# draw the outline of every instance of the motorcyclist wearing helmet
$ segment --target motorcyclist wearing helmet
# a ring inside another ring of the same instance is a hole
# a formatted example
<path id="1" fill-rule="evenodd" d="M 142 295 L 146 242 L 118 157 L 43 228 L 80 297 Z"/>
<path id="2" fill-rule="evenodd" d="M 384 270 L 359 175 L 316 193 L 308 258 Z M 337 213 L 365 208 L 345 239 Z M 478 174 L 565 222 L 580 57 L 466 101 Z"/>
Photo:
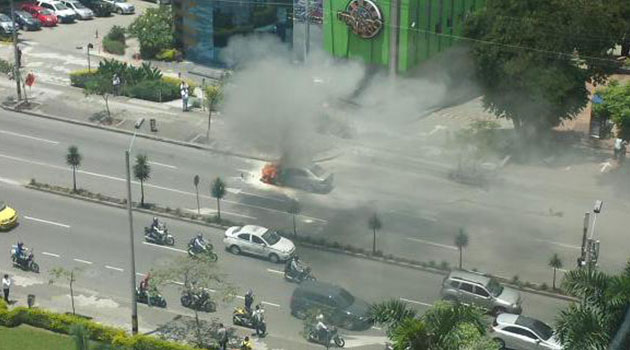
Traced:
<path id="1" fill-rule="evenodd" d="M 26 248 L 24 246 L 23 242 L 19 241 L 17 242 L 16 253 L 15 251 L 17 259 L 21 259 L 21 260 L 25 259 Z"/>
<path id="2" fill-rule="evenodd" d="M 159 234 L 161 224 L 158 219 L 157 217 L 153 217 L 153 219 L 149 232 L 149 236 L 154 239 L 158 239 L 160 236 L 160 232 Z"/>
<path id="3" fill-rule="evenodd" d="M 193 242 L 193 245 L 198 251 L 201 250 L 205 249 L 206 245 L 206 243 L 203 237 L 203 233 L 199 233 L 196 237 Z"/>
<path id="4" fill-rule="evenodd" d="M 148 293 L 149 287 L 149 282 L 151 277 L 149 272 L 141 281 L 139 285 L 139 290 L 140 294 L 144 294 Z"/>
<path id="5" fill-rule="evenodd" d="M 317 332 L 317 334 L 320 340 L 324 340 L 328 339 L 328 334 L 329 330 L 328 326 L 324 323 L 324 318 L 323 314 L 319 314 L 316 318 L 317 323 L 315 328 Z"/>
<path id="6" fill-rule="evenodd" d="M 254 299 L 253 292 L 250 288 L 245 295 L 244 298 L 244 305 L 247 312 L 251 315 L 252 313 L 252 307 L 251 309 Z"/>
<path id="7" fill-rule="evenodd" d="M 245 336 L 245 337 L 242 343 L 241 344 L 241 350 L 252 350 L 253 348 L 253 346 L 248 336 Z"/>
<path id="8" fill-rule="evenodd" d="M 299 256 L 295 255 L 290 259 L 287 263 L 288 274 L 291 276 L 299 276 L 303 274 L 304 273 L 304 269 L 299 259 Z"/>

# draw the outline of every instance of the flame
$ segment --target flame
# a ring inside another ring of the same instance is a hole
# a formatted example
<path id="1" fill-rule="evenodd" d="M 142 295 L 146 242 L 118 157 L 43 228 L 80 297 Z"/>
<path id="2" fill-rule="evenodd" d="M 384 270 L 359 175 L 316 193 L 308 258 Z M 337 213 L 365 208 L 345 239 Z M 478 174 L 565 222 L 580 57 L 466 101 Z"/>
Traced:
<path id="1" fill-rule="evenodd" d="M 269 163 L 263 167 L 262 172 L 261 181 L 265 183 L 271 184 L 275 184 L 276 182 L 279 171 L 279 164 Z"/>

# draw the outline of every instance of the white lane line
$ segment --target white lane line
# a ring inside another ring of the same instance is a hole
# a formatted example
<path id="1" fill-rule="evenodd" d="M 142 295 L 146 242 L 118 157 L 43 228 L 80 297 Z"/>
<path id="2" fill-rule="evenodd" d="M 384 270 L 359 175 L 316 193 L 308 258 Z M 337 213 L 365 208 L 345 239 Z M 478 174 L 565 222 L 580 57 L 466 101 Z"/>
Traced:
<path id="1" fill-rule="evenodd" d="M 90 265 L 93 264 L 92 262 L 80 259 L 75 259 L 77 258 L 73 259 L 75 261 L 81 263 Z"/>
<path id="2" fill-rule="evenodd" d="M 176 281 L 170 280 L 168 281 L 171 283 L 176 284 L 181 286 L 185 285 L 183 284 L 185 283 Z"/>
<path id="3" fill-rule="evenodd" d="M 408 237 L 405 239 L 410 240 L 416 242 L 434 246 L 452 250 L 457 250 L 459 249 L 455 246 L 447 245 L 433 242 L 415 238 Z"/>
<path id="4" fill-rule="evenodd" d="M 420 305 L 429 307 L 433 306 L 432 304 L 428 303 L 426 303 L 414 300 L 404 298 L 400 297 L 399 299 L 402 301 L 406 302 Z"/>
<path id="5" fill-rule="evenodd" d="M 105 265 L 105 268 L 112 270 L 118 271 L 120 272 L 124 272 L 124 269 L 111 266 L 107 265 Z"/>
<path id="6" fill-rule="evenodd" d="M 374 326 L 373 326 L 370 328 L 377 330 L 382 330 L 382 328 Z"/>
<path id="7" fill-rule="evenodd" d="M 11 185 L 20 186 L 21 186 L 21 183 L 18 181 L 6 178 L 1 178 L 0 176 L 0 182 Z"/>
<path id="8" fill-rule="evenodd" d="M 150 161 L 147 163 L 154 165 L 168 168 L 173 169 L 179 169 L 176 166 L 165 164 L 157 162 Z"/>
<path id="9" fill-rule="evenodd" d="M 581 247 L 564 243 L 552 241 L 551 240 L 539 239 L 534 239 L 537 241 L 551 244 L 565 248 L 579 250 L 581 250 Z"/>
<path id="10" fill-rule="evenodd" d="M 180 249 L 167 246 L 160 245 L 148 242 L 142 242 L 143 244 L 160 248 L 168 249 L 174 251 L 187 254 L 187 251 L 185 250 Z"/>
<path id="11" fill-rule="evenodd" d="M 25 219 L 42 223 L 53 225 L 66 228 L 70 228 L 70 226 L 65 224 L 55 222 L 42 219 L 40 219 L 28 216 L 25 215 L 24 218 Z"/>
<path id="12" fill-rule="evenodd" d="M 136 273 L 137 276 L 145 277 L 146 275 L 147 274 L 140 273 Z"/>
<path id="13" fill-rule="evenodd" d="M 45 255 L 58 258 L 60 257 L 60 255 L 52 253 L 46 252 L 42 252 L 42 255 Z"/>
<path id="14" fill-rule="evenodd" d="M 282 271 L 271 269 L 268 268 L 267 271 L 273 273 L 280 274 L 284 275 L 284 272 Z"/>
<path id="15" fill-rule="evenodd" d="M 244 300 L 244 296 L 237 295 L 236 298 Z"/>
<path id="16" fill-rule="evenodd" d="M 263 301 L 261 303 L 263 304 L 272 306 L 280 308 L 279 307 L 281 306 L 278 304 L 273 303 L 269 302 Z"/>
<path id="17" fill-rule="evenodd" d="M 26 135 L 8 131 L 4 130 L 0 130 L 0 134 L 4 134 L 19 137 L 42 142 L 53 144 L 59 144 L 59 142 L 42 138 Z"/>

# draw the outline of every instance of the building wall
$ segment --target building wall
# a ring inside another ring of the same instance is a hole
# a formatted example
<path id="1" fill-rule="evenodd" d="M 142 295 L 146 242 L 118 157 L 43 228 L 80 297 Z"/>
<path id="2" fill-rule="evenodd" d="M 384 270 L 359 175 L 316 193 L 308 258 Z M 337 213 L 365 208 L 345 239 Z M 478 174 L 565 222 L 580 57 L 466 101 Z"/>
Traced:
<path id="1" fill-rule="evenodd" d="M 390 54 L 389 49 L 390 30 L 398 30 L 399 39 L 397 72 L 405 72 L 431 57 L 456 43 L 457 39 L 453 37 L 461 35 L 465 18 L 470 13 L 482 7 L 486 0 L 400 0 L 400 23 L 399 28 L 392 28 L 390 21 L 390 0 L 374 0 L 383 15 L 384 27 L 376 37 L 369 39 L 364 39 L 353 33 L 349 26 L 337 18 L 337 13 L 345 10 L 350 0 L 324 0 L 324 46 L 326 50 L 336 57 L 359 59 L 367 63 L 388 66 Z"/>

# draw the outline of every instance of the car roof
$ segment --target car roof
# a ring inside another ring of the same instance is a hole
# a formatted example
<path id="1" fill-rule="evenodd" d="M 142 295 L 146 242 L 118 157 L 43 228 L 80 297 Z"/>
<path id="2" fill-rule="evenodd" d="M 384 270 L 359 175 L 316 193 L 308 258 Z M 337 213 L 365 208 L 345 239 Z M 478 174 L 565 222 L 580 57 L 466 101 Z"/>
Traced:
<path id="1" fill-rule="evenodd" d="M 311 293 L 329 296 L 330 295 L 335 295 L 340 294 L 341 291 L 344 290 L 342 287 L 329 283 L 318 281 L 304 281 L 296 288 L 295 292 L 301 291 L 299 292 L 307 291 Z"/>
<path id="2" fill-rule="evenodd" d="M 497 323 L 504 325 L 509 325 L 518 324 L 517 320 L 519 317 L 519 315 L 507 313 L 500 313 L 496 318 Z"/>
<path id="3" fill-rule="evenodd" d="M 479 273 L 457 270 L 452 270 L 449 275 L 449 279 L 456 278 L 454 279 L 466 280 L 472 282 L 481 283 L 479 284 L 487 285 L 490 281 L 491 278 Z"/>
<path id="4" fill-rule="evenodd" d="M 266 232 L 268 229 L 264 227 L 256 225 L 245 225 L 237 232 L 240 233 L 250 233 L 259 236 Z"/>

